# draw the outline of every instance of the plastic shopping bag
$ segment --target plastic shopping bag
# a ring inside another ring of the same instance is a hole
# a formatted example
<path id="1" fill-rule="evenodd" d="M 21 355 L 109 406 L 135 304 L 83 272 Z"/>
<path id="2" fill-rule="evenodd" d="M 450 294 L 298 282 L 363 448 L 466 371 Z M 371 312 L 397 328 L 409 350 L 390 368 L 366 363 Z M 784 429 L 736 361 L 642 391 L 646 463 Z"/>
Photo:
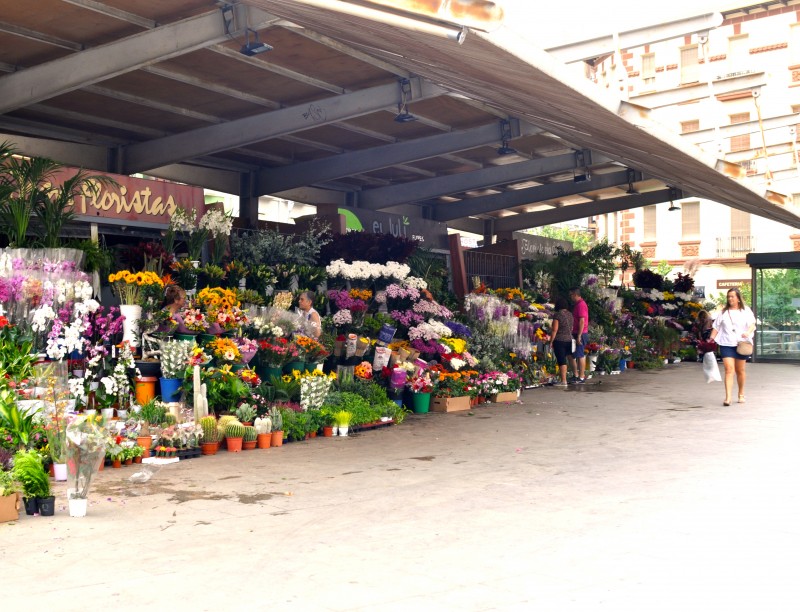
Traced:
<path id="1" fill-rule="evenodd" d="M 715 382 L 720 382 L 722 379 L 718 364 L 714 352 L 706 352 L 703 358 L 703 370 L 706 377 L 707 383 Z"/>

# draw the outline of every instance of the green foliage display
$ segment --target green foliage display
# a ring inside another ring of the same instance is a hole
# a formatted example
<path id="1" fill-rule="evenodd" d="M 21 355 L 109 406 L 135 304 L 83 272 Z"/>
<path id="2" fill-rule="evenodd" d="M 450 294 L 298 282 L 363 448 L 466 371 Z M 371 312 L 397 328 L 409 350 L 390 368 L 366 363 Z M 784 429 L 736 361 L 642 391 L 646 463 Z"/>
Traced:
<path id="1" fill-rule="evenodd" d="M 372 263 L 385 264 L 389 261 L 395 261 L 405 263 L 418 246 L 418 242 L 404 237 L 397 237 L 391 234 L 374 234 L 361 231 L 354 231 L 341 235 L 333 236 L 330 242 L 321 249 L 319 259 L 320 265 L 327 265 L 336 260 L 341 259 L 348 261 L 366 261 Z"/>
<path id="2" fill-rule="evenodd" d="M 351 424 L 354 426 L 377 421 L 383 414 L 382 408 L 370 405 L 368 401 L 356 393 L 338 391 L 329 393 L 324 404 L 339 411 L 345 411 L 351 413 Z"/>
<path id="3" fill-rule="evenodd" d="M 760 319 L 777 327 L 786 326 L 790 328 L 796 328 L 800 319 L 797 306 L 793 305 L 792 301 L 800 298 L 800 269 L 770 269 L 768 270 L 760 270 L 757 277 L 759 302 L 758 307 L 758 315 Z M 752 307 L 752 291 L 749 284 L 742 286 L 740 290 L 745 303 Z"/>
<path id="4" fill-rule="evenodd" d="M 410 256 L 406 262 L 411 269 L 410 275 L 421 278 L 427 282 L 428 289 L 436 300 L 441 303 L 447 303 L 449 293 L 448 288 L 448 273 L 447 262 L 444 256 L 427 249 L 421 248 L 417 248 Z"/>
<path id="5" fill-rule="evenodd" d="M 20 448 L 28 447 L 32 441 L 32 436 L 36 427 L 34 416 L 35 413 L 29 413 L 20 411 L 16 402 L 15 394 L 2 382 L 0 385 L 0 428 L 7 430 L 12 438 L 12 444 Z"/>
<path id="6" fill-rule="evenodd" d="M 33 349 L 33 340 L 31 336 L 22 331 L 19 327 L 8 325 L 0 329 L 0 373 L 3 377 L 16 381 L 32 377 L 34 373 L 33 366 L 36 360 L 36 355 Z"/>
<path id="7" fill-rule="evenodd" d="M 236 233 L 232 234 L 230 240 L 231 257 L 250 264 L 263 264 L 270 266 L 285 264 L 300 266 L 315 266 L 320 252 L 331 240 L 329 226 L 315 218 L 307 226 L 305 231 L 292 235 L 282 234 L 276 230 L 269 229 Z M 257 279 L 248 278 L 248 288 L 251 288 L 251 280 L 257 284 Z M 254 285 L 253 289 L 258 290 Z"/>
<path id="8" fill-rule="evenodd" d="M 159 401 L 154 398 L 143 405 L 138 415 L 139 419 L 151 425 L 158 425 L 165 421 L 166 410 L 165 406 Z"/>
<path id="9" fill-rule="evenodd" d="M 633 274 L 633 279 L 635 286 L 641 289 L 652 289 L 661 290 L 664 283 L 664 278 L 659 274 L 648 269 L 644 269 L 638 271 Z"/>
<path id="10" fill-rule="evenodd" d="M 51 496 L 51 490 L 49 477 L 44 468 L 41 456 L 35 451 L 21 451 L 16 452 L 14 460 L 13 476 L 19 482 L 22 487 L 24 496 L 28 498 L 32 498 L 36 497 L 41 498 Z"/>

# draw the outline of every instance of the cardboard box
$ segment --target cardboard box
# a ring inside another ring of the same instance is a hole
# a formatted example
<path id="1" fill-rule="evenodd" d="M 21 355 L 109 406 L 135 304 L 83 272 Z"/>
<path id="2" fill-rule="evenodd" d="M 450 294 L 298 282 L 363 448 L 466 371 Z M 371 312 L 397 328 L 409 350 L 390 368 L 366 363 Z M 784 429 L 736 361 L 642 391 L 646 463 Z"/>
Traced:
<path id="1" fill-rule="evenodd" d="M 470 400 L 469 396 L 461 396 L 448 398 L 442 397 L 436 397 L 432 398 L 430 410 L 434 412 L 450 412 L 468 410 L 470 409 Z"/>
<path id="2" fill-rule="evenodd" d="M 518 391 L 512 392 L 505 392 L 499 393 L 494 396 L 493 400 L 495 403 L 512 402 L 517 401 L 518 397 Z"/>
<path id="3" fill-rule="evenodd" d="M 14 521 L 19 519 L 19 511 L 21 507 L 21 499 L 19 493 L 0 497 L 0 522 Z"/>

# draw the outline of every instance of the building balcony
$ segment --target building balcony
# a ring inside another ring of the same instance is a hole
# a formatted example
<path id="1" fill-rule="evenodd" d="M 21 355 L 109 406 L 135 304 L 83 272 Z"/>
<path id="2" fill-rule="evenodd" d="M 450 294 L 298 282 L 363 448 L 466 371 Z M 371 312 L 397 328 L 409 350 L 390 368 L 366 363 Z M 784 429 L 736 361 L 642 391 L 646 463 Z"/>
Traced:
<path id="1" fill-rule="evenodd" d="M 755 236 L 734 236 L 730 237 L 718 237 L 716 240 L 716 258 L 743 258 L 746 254 L 754 251 L 756 247 L 756 240 Z"/>

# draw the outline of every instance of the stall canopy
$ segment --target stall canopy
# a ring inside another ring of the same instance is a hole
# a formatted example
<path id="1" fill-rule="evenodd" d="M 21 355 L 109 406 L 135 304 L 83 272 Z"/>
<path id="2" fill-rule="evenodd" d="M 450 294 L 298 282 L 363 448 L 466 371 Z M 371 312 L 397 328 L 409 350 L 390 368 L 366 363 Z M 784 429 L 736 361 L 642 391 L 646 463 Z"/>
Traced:
<path id="1" fill-rule="evenodd" d="M 206 0 L 38 0 L 36 12 L 20 2 L 0 1 L 0 140 L 12 140 L 26 154 L 49 156 L 68 164 L 123 174 L 141 173 L 241 195 L 244 215 L 255 218 L 257 196 L 270 194 L 319 205 L 345 206 L 418 215 L 477 233 L 507 232 L 691 196 L 703 197 L 800 228 L 800 223 L 785 195 L 751 189 L 740 167 L 715 159 L 649 119 L 648 110 L 625 102 L 577 73 L 575 63 L 614 51 L 601 40 L 543 50 L 502 19 L 502 2 L 259 0 L 226 3 Z M 718 25 L 718 15 L 702 15 L 647 32 L 651 38 L 688 34 Z M 636 41 L 637 32 L 619 34 L 619 41 Z M 414 12 L 423 5 L 433 6 L 433 15 Z"/>

